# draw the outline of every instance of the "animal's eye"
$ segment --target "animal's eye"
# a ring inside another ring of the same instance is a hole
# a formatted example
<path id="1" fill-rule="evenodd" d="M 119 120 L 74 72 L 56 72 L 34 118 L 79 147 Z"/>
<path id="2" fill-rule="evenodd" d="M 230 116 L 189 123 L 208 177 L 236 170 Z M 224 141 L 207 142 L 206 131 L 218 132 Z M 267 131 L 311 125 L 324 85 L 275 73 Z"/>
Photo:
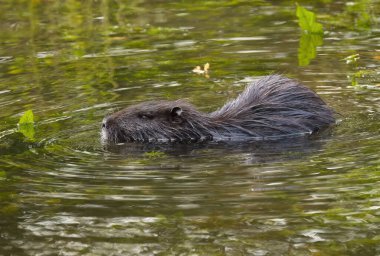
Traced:
<path id="1" fill-rule="evenodd" d="M 149 113 L 141 113 L 137 115 L 139 116 L 138 117 L 141 119 L 153 119 L 153 115 Z"/>

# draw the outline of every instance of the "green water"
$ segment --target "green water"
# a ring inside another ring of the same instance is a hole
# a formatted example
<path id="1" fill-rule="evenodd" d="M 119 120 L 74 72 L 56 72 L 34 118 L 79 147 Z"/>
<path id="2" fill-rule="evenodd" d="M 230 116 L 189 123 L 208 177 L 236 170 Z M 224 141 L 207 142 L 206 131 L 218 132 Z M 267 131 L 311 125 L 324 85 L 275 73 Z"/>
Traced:
<path id="1" fill-rule="evenodd" d="M 316 13 L 324 28 L 324 35 L 305 35 L 298 27 L 294 3 L 290 1 L 178 1 L 110 0 L 88 1 L 2 0 L 0 8 L 0 255 L 380 255 L 380 85 L 380 0 L 332 1 L 298 1 L 299 4 Z M 243 90 L 244 86 L 258 76 L 279 73 L 298 79 L 321 95 L 326 102 L 339 113 L 340 124 L 328 133 L 309 141 L 296 140 L 277 143 L 233 144 L 122 146 L 106 149 L 99 142 L 100 122 L 105 115 L 122 108 L 145 100 L 185 98 L 205 112 L 214 110 Z M 31 109 L 35 116 L 34 134 L 29 139 L 16 130 L 21 114 Z M 207 61 L 211 65 L 208 77 L 191 73 L 195 66 L 203 66 Z M 359 60 L 349 63 L 344 58 L 359 53 Z"/>

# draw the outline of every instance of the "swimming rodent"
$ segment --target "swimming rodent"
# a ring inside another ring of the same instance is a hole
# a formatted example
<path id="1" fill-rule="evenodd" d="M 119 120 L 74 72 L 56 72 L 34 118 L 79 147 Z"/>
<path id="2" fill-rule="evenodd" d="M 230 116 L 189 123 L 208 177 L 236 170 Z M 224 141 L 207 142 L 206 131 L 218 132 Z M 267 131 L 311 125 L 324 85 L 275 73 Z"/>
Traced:
<path id="1" fill-rule="evenodd" d="M 104 118 L 101 132 L 102 142 L 112 144 L 127 142 L 194 142 L 216 140 L 231 140 L 242 141 L 254 139 L 280 138 L 295 135 L 305 135 L 314 133 L 335 124 L 334 111 L 314 92 L 296 81 L 280 75 L 270 75 L 248 85 L 242 93 L 235 99 L 228 102 L 216 111 L 209 113 L 200 112 L 192 105 L 184 100 L 168 101 L 154 101 L 146 102 L 123 109 Z"/>

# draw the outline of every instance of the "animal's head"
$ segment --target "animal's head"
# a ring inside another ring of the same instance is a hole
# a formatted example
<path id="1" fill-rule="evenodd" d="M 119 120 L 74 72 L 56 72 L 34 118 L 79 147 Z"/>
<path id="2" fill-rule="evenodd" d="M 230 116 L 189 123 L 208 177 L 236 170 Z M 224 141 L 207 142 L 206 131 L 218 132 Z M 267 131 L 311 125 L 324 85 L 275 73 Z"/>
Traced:
<path id="1" fill-rule="evenodd" d="M 193 138 L 194 134 L 191 130 L 194 116 L 203 116 L 192 105 L 183 101 L 151 101 L 132 106 L 117 112 L 108 116 L 103 119 L 101 131 L 102 139 L 104 143 L 142 142 L 159 141 L 180 141 Z"/>

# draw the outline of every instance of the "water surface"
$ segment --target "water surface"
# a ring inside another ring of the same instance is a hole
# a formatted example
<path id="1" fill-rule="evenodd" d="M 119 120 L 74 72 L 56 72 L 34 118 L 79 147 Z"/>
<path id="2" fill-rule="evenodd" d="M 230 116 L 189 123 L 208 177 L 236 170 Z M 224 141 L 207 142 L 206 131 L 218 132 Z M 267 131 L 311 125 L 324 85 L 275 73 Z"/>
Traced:
<path id="1" fill-rule="evenodd" d="M 319 47 L 301 48 L 302 33 L 297 24 L 294 4 L 287 1 L 36 1 L 4 1 L 0 8 L 0 109 L 0 254 L 5 255 L 380 255 L 380 143 L 379 124 L 380 82 L 379 71 L 380 4 L 379 0 L 353 1 L 298 1 L 302 5 L 315 12 L 325 31 Z M 104 148 L 99 141 L 100 122 L 105 115 L 122 108 L 145 100 L 185 98 L 203 111 L 212 111 L 241 92 L 246 84 L 259 76 L 278 73 L 298 79 L 321 95 L 326 102 L 339 113 L 340 124 L 331 131 L 310 140 L 298 139 L 265 143 L 214 143 L 195 145 L 141 145 Z M 31 108 L 36 118 L 34 139 L 28 139 L 17 131 L 17 123 L 21 115 Z M 209 62 L 211 67 L 209 77 L 192 73 L 192 68 Z M 315 49 L 317 55 L 306 63 L 299 57 Z M 360 59 L 348 64 L 343 58 L 359 53 Z"/>

